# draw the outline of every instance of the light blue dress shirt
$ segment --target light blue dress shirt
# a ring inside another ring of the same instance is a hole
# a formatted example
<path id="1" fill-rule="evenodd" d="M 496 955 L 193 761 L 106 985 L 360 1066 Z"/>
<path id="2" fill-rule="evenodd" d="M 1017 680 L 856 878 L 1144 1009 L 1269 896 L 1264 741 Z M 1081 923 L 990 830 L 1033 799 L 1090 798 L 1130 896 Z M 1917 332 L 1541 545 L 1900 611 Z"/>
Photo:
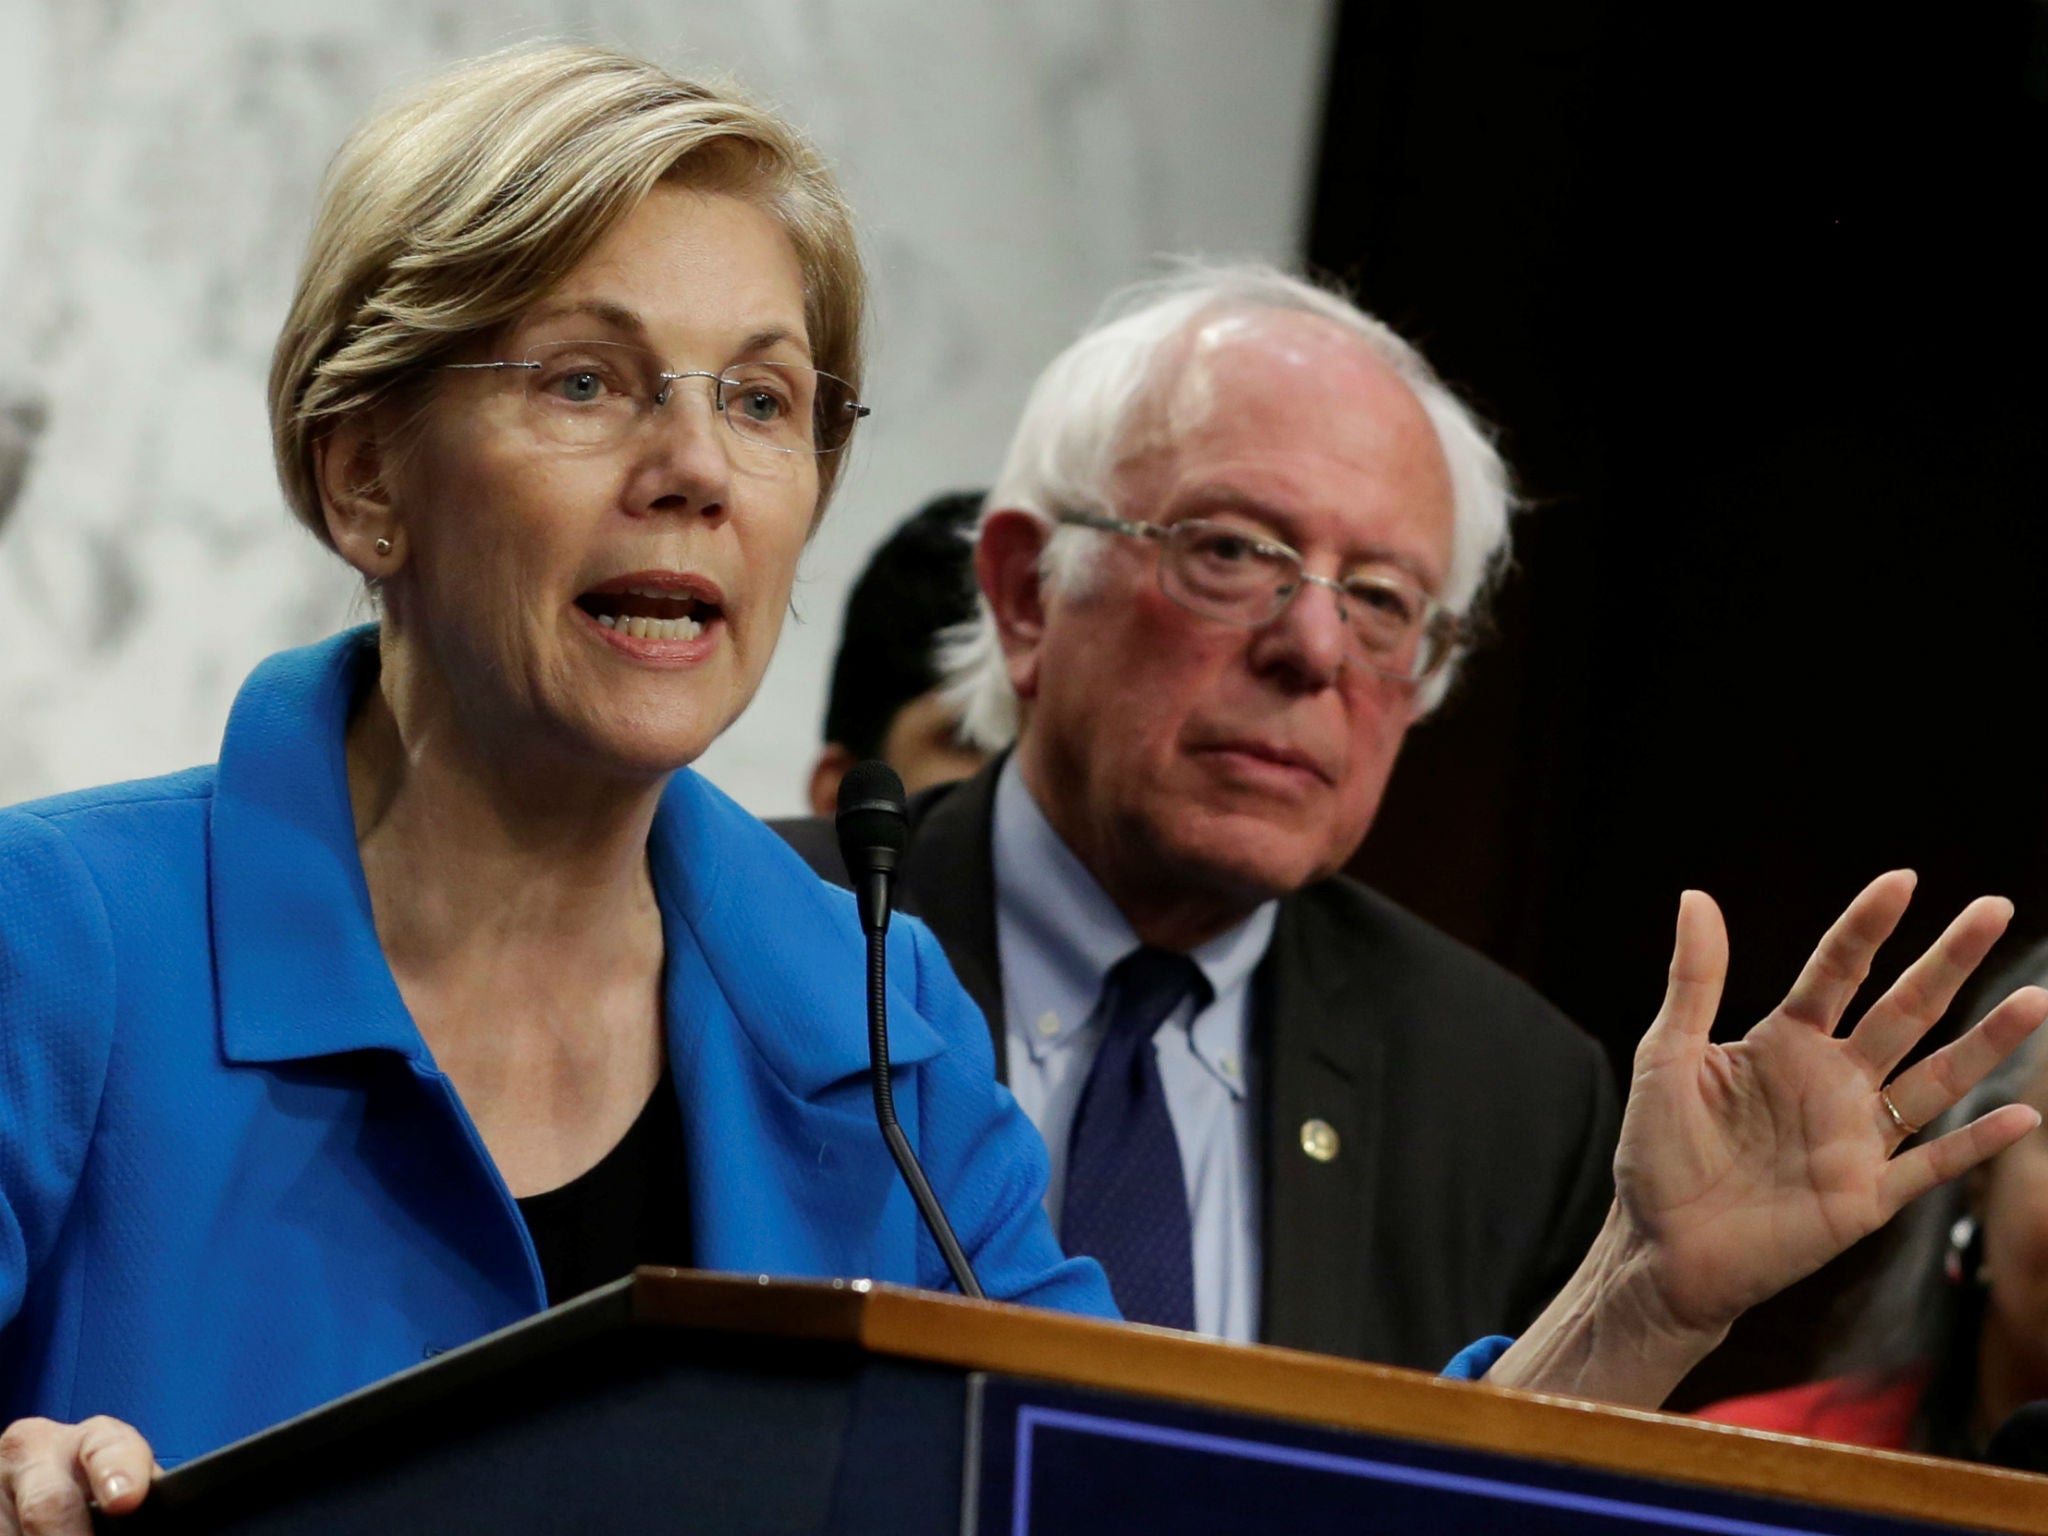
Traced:
<path id="1" fill-rule="evenodd" d="M 1127 921 L 1046 819 L 1027 788 L 1014 756 L 1000 772 L 994 807 L 993 842 L 997 932 L 1006 1012 L 1006 1060 L 1010 1090 L 1045 1138 L 1052 1162 L 1045 1207 L 1058 1226 L 1071 1124 L 1106 1023 L 1098 1010 L 1108 969 L 1141 943 Z M 1273 937 L 1277 904 L 1268 902 L 1239 925 L 1190 953 L 1213 988 L 1213 1002 L 1196 1014 L 1186 1002 L 1154 1034 L 1158 1063 L 1186 1179 L 1193 1240 L 1196 1330 L 1241 1343 L 1257 1337 L 1260 1298 L 1259 1193 L 1252 1104 L 1246 1095 L 1253 973 Z"/>

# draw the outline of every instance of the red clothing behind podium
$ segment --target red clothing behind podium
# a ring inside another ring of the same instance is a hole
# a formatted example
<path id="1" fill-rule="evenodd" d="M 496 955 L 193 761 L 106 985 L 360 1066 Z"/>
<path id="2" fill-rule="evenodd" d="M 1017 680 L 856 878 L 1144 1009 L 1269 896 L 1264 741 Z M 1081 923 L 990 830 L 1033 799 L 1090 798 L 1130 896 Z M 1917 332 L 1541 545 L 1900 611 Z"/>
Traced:
<path id="1" fill-rule="evenodd" d="M 1929 1380 L 1925 1365 L 1906 1369 L 1842 1377 L 1776 1391 L 1728 1399 L 1699 1410 L 1698 1417 L 1711 1421 L 1881 1449 L 1907 1449 L 1915 1415 Z"/>

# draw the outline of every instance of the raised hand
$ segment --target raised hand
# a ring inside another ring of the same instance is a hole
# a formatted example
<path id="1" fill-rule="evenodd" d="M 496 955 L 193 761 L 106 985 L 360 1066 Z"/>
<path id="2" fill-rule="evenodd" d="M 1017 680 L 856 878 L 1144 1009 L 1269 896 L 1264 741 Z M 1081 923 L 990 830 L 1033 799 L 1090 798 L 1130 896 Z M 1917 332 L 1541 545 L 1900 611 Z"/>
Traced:
<path id="1" fill-rule="evenodd" d="M 1727 966 L 1727 937 L 1718 909 L 1704 893 L 1685 893 L 1665 1004 L 1639 1046 L 1616 1164 L 1618 1205 L 1652 1258 L 1652 1275 L 1675 1324 L 1717 1329 L 1878 1228 L 1911 1199 L 1998 1153 L 2040 1123 L 2033 1109 L 2008 1105 L 1936 1141 L 1894 1156 L 1913 1131 L 1948 1109 L 2048 1016 L 2048 991 L 2026 987 L 2005 1000 L 1970 1031 L 1887 1085 L 1891 1073 L 1941 1016 L 2009 922 L 2011 904 L 1994 897 L 1974 901 L 1843 1036 L 1836 1028 L 1911 898 L 1914 876 L 1894 871 L 1866 886 L 1824 937 L 1783 1003 L 1739 1041 L 1723 1046 L 1709 1040 Z"/>
<path id="2" fill-rule="evenodd" d="M 1915 1196 L 1997 1154 L 2041 1123 L 2034 1109 L 2010 1104 L 1928 1144 L 1900 1152 L 1911 1133 L 1949 1108 L 2048 1016 L 2048 990 L 2022 987 L 1958 1040 L 1891 1080 L 1891 1074 L 1942 1014 L 2009 922 L 2011 905 L 1999 898 L 1979 899 L 1841 1036 L 1835 1030 L 1910 900 L 1915 877 L 1896 871 L 1871 882 L 1826 934 L 1783 1003 L 1736 1043 L 1719 1045 L 1709 1038 L 1727 969 L 1728 941 L 1718 908 L 1702 892 L 1684 894 L 1665 1003 L 1639 1046 L 1617 1155 L 1615 1207 L 1591 1255 L 1557 1301 L 1488 1375 L 1491 1381 L 1653 1404 L 1721 1337 L 1734 1318 L 1875 1230 Z"/>

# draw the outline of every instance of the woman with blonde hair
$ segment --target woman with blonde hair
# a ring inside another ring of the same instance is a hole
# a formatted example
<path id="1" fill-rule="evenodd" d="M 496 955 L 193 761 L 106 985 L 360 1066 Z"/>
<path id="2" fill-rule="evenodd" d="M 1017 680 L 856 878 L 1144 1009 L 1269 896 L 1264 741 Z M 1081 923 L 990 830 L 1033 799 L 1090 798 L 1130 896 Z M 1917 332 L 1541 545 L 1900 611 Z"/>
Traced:
<path id="1" fill-rule="evenodd" d="M 113 1508 L 137 1496 L 138 1425 L 165 1464 L 214 1448 L 647 1263 L 948 1283 L 867 1109 L 863 940 L 849 900 L 817 881 L 771 833 L 693 774 L 681 773 L 749 703 L 775 646 L 800 552 L 823 510 L 859 417 L 864 280 L 847 209 L 819 158 L 786 124 L 740 97 L 598 49 L 518 49 L 459 68 L 360 129 L 335 160 L 271 375 L 272 438 L 292 511 L 374 590 L 378 624 L 263 663 L 234 704 L 217 767 L 0 812 L 0 1423 L 0 1516 L 78 1509 L 84 1480 Z M 989 1294 L 1113 1316 L 1099 1271 L 1061 1256 L 1042 1213 L 1043 1147 L 994 1077 L 985 1029 L 925 931 L 899 923 L 890 940 L 898 1108 Z"/>

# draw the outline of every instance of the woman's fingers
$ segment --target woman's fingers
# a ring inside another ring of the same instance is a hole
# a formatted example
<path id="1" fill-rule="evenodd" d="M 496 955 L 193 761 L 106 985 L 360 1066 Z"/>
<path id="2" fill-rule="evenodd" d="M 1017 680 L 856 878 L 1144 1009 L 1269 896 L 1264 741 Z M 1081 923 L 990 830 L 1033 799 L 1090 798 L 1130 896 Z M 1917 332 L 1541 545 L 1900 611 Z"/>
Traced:
<path id="1" fill-rule="evenodd" d="M 1704 892 L 1689 890 L 1682 893 L 1665 999 L 1642 1044 L 1654 1052 L 1676 1040 L 1696 1043 L 1705 1041 L 1716 1016 L 1727 971 L 1728 945 L 1725 924 L 1717 905 Z"/>
<path id="2" fill-rule="evenodd" d="M 2027 1105 L 2009 1104 L 1925 1145 L 1901 1154 L 1887 1162 L 1879 1191 L 1885 1208 L 1885 1219 L 1922 1194 L 1969 1171 L 2020 1140 L 2041 1124 L 2041 1115 Z"/>
<path id="3" fill-rule="evenodd" d="M 1832 1033 L 1849 1002 L 1867 976 L 1876 952 L 1892 933 L 1909 902 L 1918 878 L 1912 871 L 1889 871 L 1866 885 L 1824 935 L 1779 1010 L 1790 1017 Z"/>
<path id="4" fill-rule="evenodd" d="M 152 1449 L 137 1429 L 112 1417 L 100 1416 L 81 1422 L 77 1465 L 97 1504 L 108 1513 L 124 1513 L 140 1502 L 155 1471 Z"/>
<path id="5" fill-rule="evenodd" d="M 37 1418 L 12 1423 L 0 1436 L 0 1481 L 15 1528 L 25 1536 L 89 1536 L 90 1524 L 86 1493 L 75 1472 L 76 1427 Z"/>
<path id="6" fill-rule="evenodd" d="M 1959 990 L 2003 933 L 2012 916 L 2012 904 L 2003 898 L 1983 897 L 1971 902 L 1926 952 L 1908 968 L 1865 1014 L 1849 1037 L 1850 1050 L 1866 1064 L 1876 1080 L 1884 1079 L 1943 1015 Z M 1909 1115 L 1915 1124 L 1925 1123 Z"/>
<path id="7" fill-rule="evenodd" d="M 31 1536 L 91 1536 L 90 1503 L 96 1501 L 111 1514 L 129 1511 L 144 1497 L 155 1468 L 150 1446 L 132 1426 L 104 1416 L 73 1425 L 38 1419 L 19 1420 L 0 1433 L 0 1531 Z"/>
<path id="8" fill-rule="evenodd" d="M 1902 1119 L 1915 1128 L 1928 1124 L 1955 1104 L 2048 1018 L 2048 990 L 2031 985 L 2014 992 L 1961 1037 L 1921 1061 L 1887 1085 L 1885 1091 Z M 1879 1105 L 1875 1109 L 1887 1134 L 1898 1134 Z"/>
<path id="9" fill-rule="evenodd" d="M 91 1526 L 87 1497 L 77 1482 L 52 1463 L 39 1461 L 23 1468 L 14 1485 L 14 1510 L 23 1536 L 90 1536 Z"/>

